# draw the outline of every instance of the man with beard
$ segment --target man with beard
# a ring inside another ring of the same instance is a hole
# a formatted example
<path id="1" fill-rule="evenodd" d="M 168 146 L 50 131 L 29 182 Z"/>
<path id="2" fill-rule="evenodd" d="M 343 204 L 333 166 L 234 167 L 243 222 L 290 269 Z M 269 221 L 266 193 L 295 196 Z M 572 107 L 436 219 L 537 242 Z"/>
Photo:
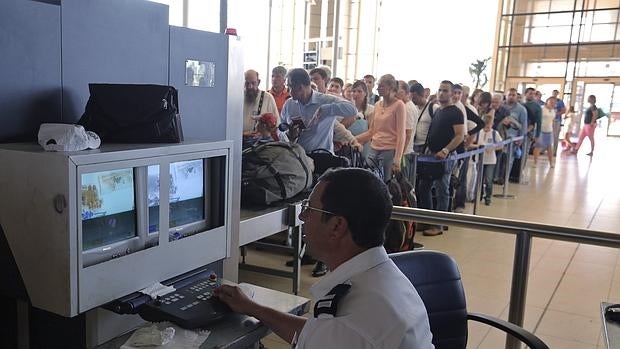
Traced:
<path id="1" fill-rule="evenodd" d="M 256 117 L 266 113 L 271 113 L 276 116 L 276 120 L 279 122 L 279 113 L 274 99 L 272 95 L 263 91 L 258 88 L 260 84 L 259 74 L 254 70 L 247 70 L 245 74 L 244 101 L 243 114 L 243 135 L 252 135 L 255 131 Z"/>

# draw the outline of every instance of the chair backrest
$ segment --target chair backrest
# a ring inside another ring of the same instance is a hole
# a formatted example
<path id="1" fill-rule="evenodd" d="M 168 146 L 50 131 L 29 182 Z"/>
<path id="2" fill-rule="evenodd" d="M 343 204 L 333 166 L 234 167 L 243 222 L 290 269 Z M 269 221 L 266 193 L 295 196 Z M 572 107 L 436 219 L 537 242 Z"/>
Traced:
<path id="1" fill-rule="evenodd" d="M 390 257 L 398 267 L 413 284 L 425 305 L 429 317 L 430 327 L 433 337 L 433 343 L 436 349 L 465 349 L 467 342 L 467 317 L 466 302 L 460 274 L 456 263 L 451 257 L 444 253 L 430 250 L 413 251 L 391 254 Z"/>

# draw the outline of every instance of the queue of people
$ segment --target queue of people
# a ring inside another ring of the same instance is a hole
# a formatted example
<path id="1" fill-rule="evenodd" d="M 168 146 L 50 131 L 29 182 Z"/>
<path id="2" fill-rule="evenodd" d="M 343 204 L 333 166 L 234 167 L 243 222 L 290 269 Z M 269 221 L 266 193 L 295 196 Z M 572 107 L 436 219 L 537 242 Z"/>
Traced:
<path id="1" fill-rule="evenodd" d="M 396 172 L 401 172 L 415 186 L 419 208 L 463 213 L 467 199 L 482 200 L 487 206 L 492 203 L 493 184 L 503 185 L 507 171 L 510 181 L 518 182 L 531 150 L 533 157 L 532 166 L 538 166 L 539 155 L 546 153 L 550 169 L 554 167 L 555 152 L 560 142 L 561 123 L 567 115 L 571 116 L 556 90 L 543 102 L 541 92 L 529 87 L 524 91 L 523 100 L 515 88 L 492 94 L 443 80 L 435 94 L 416 80 L 399 80 L 391 74 L 383 75 L 377 80 L 369 74 L 351 84 L 333 76 L 330 67 L 321 66 L 308 71 L 299 68 L 290 70 L 280 67 L 273 68 L 271 97 L 258 100 L 264 94 L 257 89 L 258 73 L 252 70 L 246 72 L 246 106 L 244 110 L 244 132 L 248 131 L 247 126 L 263 133 L 266 139 L 281 139 L 297 142 L 309 153 L 319 148 L 334 152 L 345 146 L 361 151 L 366 166 L 380 169 L 386 181 Z M 565 141 L 563 149 L 573 152 L 578 151 L 586 137 L 591 141 L 591 156 L 594 149 L 594 132 L 596 121 L 602 113 L 593 95 L 589 97 L 590 106 L 585 113 L 584 124 L 578 142 Z M 483 186 L 480 193 L 467 196 L 468 169 L 473 161 L 484 161 Z M 444 161 L 437 165 L 418 164 L 417 174 L 412 169 L 417 155 L 427 155 Z M 452 160 L 453 156 L 481 146 L 487 146 L 484 156 L 464 157 L 457 161 Z M 445 227 L 417 224 L 425 236 L 441 235 Z M 515 137 L 523 137 L 513 143 L 512 154 L 507 154 L 508 146 L 488 146 Z M 279 117 L 276 123 L 271 122 L 267 128 L 263 126 L 264 119 L 259 114 L 266 111 Z M 323 268 L 312 275 L 321 276 L 327 271 Z M 274 130 L 280 122 L 287 127 Z"/>

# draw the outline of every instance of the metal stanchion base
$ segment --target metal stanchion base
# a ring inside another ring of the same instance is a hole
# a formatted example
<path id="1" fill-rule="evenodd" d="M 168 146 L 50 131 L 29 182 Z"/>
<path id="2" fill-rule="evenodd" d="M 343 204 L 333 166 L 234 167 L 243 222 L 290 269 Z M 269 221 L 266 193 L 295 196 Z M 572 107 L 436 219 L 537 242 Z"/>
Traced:
<path id="1" fill-rule="evenodd" d="M 516 197 L 516 195 L 508 194 L 493 194 L 493 197 L 498 198 L 511 199 L 515 199 Z"/>

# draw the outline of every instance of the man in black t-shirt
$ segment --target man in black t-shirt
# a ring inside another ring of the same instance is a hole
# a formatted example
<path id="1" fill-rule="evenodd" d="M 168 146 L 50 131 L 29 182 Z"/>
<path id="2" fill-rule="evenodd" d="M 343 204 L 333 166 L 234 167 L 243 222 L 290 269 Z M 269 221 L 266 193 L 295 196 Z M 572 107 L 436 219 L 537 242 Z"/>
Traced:
<path id="1" fill-rule="evenodd" d="M 446 159 L 464 140 L 465 134 L 463 114 L 457 107 L 453 105 L 451 98 L 453 84 L 446 80 L 441 82 L 437 95 L 439 106 L 434 106 L 434 112 L 428 134 L 427 141 L 427 152 L 434 155 L 438 159 Z M 419 208 L 433 209 L 431 194 L 431 187 L 435 187 L 437 198 L 437 204 L 434 210 L 445 211 L 449 211 L 449 189 L 450 175 L 455 162 L 451 160 L 444 161 L 444 173 L 441 178 L 435 179 L 419 177 Z M 442 233 L 441 227 L 433 226 L 428 229 L 424 230 L 423 234 L 429 236 L 438 235 Z"/>

